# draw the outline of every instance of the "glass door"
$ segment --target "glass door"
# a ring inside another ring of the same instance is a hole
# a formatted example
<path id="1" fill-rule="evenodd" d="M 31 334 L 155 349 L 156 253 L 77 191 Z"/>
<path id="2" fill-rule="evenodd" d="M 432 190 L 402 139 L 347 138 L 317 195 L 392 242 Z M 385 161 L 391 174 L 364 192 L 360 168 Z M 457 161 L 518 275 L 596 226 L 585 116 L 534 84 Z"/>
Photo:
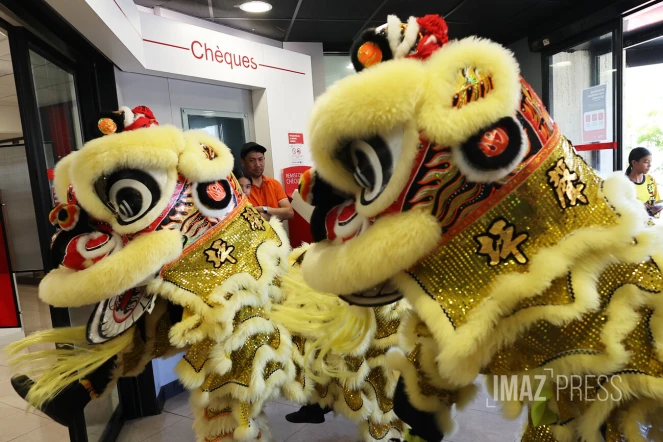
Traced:
<path id="1" fill-rule="evenodd" d="M 73 151 L 81 148 L 83 144 L 83 135 L 76 77 L 66 66 L 57 63 L 47 55 L 31 47 L 28 50 L 32 83 L 38 119 L 38 132 L 32 139 L 31 151 L 40 158 L 41 166 L 37 173 L 47 180 L 50 188 L 43 204 L 52 206 L 58 203 L 52 188 L 53 170 L 57 162 Z M 99 441 L 119 404 L 118 388 L 114 387 L 112 391 L 89 403 L 85 408 L 85 428 L 78 428 L 79 433 L 84 431 L 88 441 Z M 86 326 L 95 306 L 65 309 L 52 309 L 58 313 L 53 318 L 53 326 Z M 39 145 L 35 146 L 35 140 Z"/>
<path id="2" fill-rule="evenodd" d="M 561 50 L 547 54 L 546 61 L 548 75 L 549 109 L 552 116 L 583 158 L 604 177 L 608 174 L 620 168 L 618 147 L 619 133 L 615 109 L 619 109 L 620 94 L 617 78 L 618 72 L 617 68 L 622 58 L 615 56 L 616 30 L 609 30 L 605 32 L 599 32 Z"/>
<path id="3" fill-rule="evenodd" d="M 663 191 L 663 106 L 663 89 L 652 86 L 652 83 L 663 76 L 663 2 L 625 17 L 624 22 L 624 56 L 625 60 L 624 79 L 624 109 L 623 113 L 624 153 L 622 160 L 622 166 L 624 170 L 628 167 L 628 158 L 630 150 L 636 147 L 646 147 L 652 154 L 652 166 L 649 172 L 654 178 L 659 187 L 659 193 Z"/>

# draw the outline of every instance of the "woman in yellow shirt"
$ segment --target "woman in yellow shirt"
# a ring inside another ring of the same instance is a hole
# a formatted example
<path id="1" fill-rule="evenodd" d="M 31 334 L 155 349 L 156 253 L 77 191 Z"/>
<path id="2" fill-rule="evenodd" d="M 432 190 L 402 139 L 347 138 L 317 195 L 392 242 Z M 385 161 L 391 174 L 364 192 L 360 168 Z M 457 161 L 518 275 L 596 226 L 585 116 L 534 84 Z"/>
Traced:
<path id="1" fill-rule="evenodd" d="M 629 165 L 625 173 L 636 186 L 637 198 L 645 203 L 645 207 L 651 216 L 658 216 L 659 212 L 663 209 L 663 205 L 659 204 L 660 198 L 657 185 L 653 177 L 648 174 L 651 167 L 652 159 L 652 155 L 650 151 L 643 147 L 638 147 L 631 150 L 629 157 Z"/>

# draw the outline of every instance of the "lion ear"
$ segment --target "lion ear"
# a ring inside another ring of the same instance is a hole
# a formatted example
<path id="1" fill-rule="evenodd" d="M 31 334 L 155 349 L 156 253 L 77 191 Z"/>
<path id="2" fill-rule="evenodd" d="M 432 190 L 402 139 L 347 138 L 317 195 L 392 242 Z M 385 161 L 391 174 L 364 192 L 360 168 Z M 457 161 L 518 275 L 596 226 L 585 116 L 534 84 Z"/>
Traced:
<path id="1" fill-rule="evenodd" d="M 504 117 L 495 123 L 480 131 L 453 150 L 454 162 L 469 181 L 478 182 L 488 182 L 497 181 L 505 177 L 515 169 L 525 156 L 528 150 L 528 139 L 521 125 L 515 117 Z"/>

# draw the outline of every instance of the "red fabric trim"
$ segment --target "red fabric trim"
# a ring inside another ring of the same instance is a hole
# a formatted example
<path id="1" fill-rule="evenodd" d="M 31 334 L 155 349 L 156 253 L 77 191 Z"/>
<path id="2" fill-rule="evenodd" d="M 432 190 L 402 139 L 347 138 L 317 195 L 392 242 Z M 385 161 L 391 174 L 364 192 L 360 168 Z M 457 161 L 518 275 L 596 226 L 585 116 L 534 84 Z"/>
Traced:
<path id="1" fill-rule="evenodd" d="M 583 151 L 602 150 L 617 149 L 617 142 L 607 142 L 603 143 L 594 143 L 579 145 L 575 145 L 574 147 L 576 151 Z"/>

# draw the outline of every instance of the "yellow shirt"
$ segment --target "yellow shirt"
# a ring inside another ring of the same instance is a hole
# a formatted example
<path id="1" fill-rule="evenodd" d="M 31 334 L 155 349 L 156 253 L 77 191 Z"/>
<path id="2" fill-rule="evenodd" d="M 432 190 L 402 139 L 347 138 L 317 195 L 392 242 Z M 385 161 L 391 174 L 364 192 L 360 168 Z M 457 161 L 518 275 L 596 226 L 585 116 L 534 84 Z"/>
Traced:
<path id="1" fill-rule="evenodd" d="M 654 203 L 660 200 L 660 198 L 657 185 L 653 177 L 646 173 L 644 179 L 642 183 L 635 183 L 637 194 L 638 199 L 645 203 Z"/>

